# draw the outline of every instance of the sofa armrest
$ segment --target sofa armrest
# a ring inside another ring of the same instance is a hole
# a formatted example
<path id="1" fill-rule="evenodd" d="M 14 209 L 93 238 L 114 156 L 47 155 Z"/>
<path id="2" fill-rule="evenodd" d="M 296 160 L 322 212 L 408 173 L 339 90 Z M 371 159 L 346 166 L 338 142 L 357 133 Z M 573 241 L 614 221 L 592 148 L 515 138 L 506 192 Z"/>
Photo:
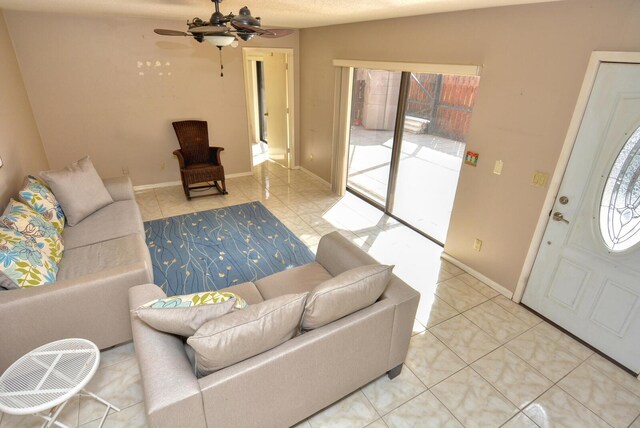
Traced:
<path id="1" fill-rule="evenodd" d="M 375 259 L 359 248 L 336 231 L 325 235 L 321 239 L 319 243 L 315 260 L 323 266 L 330 274 L 334 276 L 356 267 L 378 263 Z"/>
<path id="2" fill-rule="evenodd" d="M 206 424 L 200 386 L 186 353 L 182 339 L 176 336 L 155 330 L 139 319 L 134 312 L 131 312 L 131 323 L 136 353 L 140 368 L 145 398 L 145 405 L 149 423 L 153 427 L 206 427 Z M 129 289 L 129 306 L 131 310 L 154 299 L 166 297 L 165 293 L 155 284 L 145 284 Z M 223 403 L 219 403 L 224 409 Z"/>
<path id="3" fill-rule="evenodd" d="M 15 360 L 36 347 L 55 340 L 72 337 L 79 337 L 91 340 L 101 349 L 131 340 L 131 330 L 128 311 L 128 287 L 148 282 L 148 271 L 144 262 L 136 266 L 123 266 L 76 278 L 58 281 L 54 284 L 31 288 L 6 291 L 0 293 L 0 335 L 1 350 L 0 355 L 0 373 L 4 370 Z"/>
<path id="4" fill-rule="evenodd" d="M 419 293 L 395 275 L 393 275 L 380 300 L 387 300 L 395 306 L 392 340 L 389 356 L 390 369 L 404 362 L 407 352 L 420 297 Z M 319 243 L 315 260 L 322 265 L 326 270 L 334 276 L 353 268 L 360 266 L 378 263 L 375 259 L 337 232 L 332 232 L 322 237 Z"/>
<path id="5" fill-rule="evenodd" d="M 111 196 L 114 201 L 131 200 L 135 200 L 135 195 L 131 180 L 128 176 L 122 176 L 124 177 L 119 177 L 103 179 L 104 184 Z"/>
<path id="6" fill-rule="evenodd" d="M 389 369 L 393 368 L 401 364 L 405 361 L 410 341 L 414 323 L 420 298 L 420 293 L 411 287 L 395 275 L 393 275 L 386 289 L 380 299 L 390 303 L 395 306 L 394 320 L 392 330 L 391 344 L 389 354 Z"/>

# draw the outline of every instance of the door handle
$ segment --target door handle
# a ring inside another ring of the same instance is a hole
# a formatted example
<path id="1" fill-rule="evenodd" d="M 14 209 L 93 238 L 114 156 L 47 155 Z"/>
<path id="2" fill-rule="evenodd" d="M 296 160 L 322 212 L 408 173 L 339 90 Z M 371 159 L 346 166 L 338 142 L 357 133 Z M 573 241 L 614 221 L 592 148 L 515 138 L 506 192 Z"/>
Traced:
<path id="1" fill-rule="evenodd" d="M 571 223 L 566 219 L 565 219 L 562 213 L 558 212 L 554 212 L 552 217 L 554 221 L 560 221 L 564 222 L 568 224 Z"/>
<path id="2" fill-rule="evenodd" d="M 263 116 L 269 116 L 269 113 L 267 112 L 263 114 L 265 115 Z"/>

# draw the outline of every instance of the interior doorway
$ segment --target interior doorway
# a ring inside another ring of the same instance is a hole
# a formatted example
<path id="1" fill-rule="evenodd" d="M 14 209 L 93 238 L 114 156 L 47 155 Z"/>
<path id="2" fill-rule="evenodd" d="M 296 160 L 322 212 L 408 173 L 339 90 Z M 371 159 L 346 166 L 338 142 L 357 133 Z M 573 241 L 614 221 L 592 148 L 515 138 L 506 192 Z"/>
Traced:
<path id="1" fill-rule="evenodd" d="M 267 110 L 265 93 L 264 72 L 264 61 L 256 61 L 256 79 L 257 91 L 258 113 L 259 135 L 259 141 L 265 144 L 268 144 L 268 126 L 265 114 Z"/>
<path id="2" fill-rule="evenodd" d="M 479 80 L 478 76 L 380 70 L 365 68 L 354 68 L 353 75 L 348 152 L 347 189 L 356 194 L 440 245 L 445 242 L 454 199 Z"/>
<path id="3" fill-rule="evenodd" d="M 291 168 L 294 152 L 293 142 L 294 130 L 294 108 L 293 49 L 265 48 L 243 48 L 243 54 L 249 138 L 252 167 L 268 160 L 275 162 L 286 168 Z"/>

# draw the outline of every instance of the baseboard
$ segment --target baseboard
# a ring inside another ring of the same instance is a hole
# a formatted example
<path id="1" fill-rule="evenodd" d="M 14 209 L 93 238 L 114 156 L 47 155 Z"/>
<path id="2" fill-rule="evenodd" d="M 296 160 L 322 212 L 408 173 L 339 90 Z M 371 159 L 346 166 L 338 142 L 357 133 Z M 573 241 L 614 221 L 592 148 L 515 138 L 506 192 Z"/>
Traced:
<path id="1" fill-rule="evenodd" d="M 319 181 L 324 185 L 329 188 L 331 187 L 331 184 L 322 178 L 312 172 L 301 166 L 299 166 L 295 169 L 299 169 Z"/>
<path id="2" fill-rule="evenodd" d="M 134 186 L 134 191 L 141 191 L 153 189 L 157 188 L 161 188 L 175 186 L 182 186 L 182 181 L 172 181 L 170 182 L 165 182 L 150 184 Z M 235 178 L 240 177 L 253 175 L 253 172 L 249 171 L 249 172 L 238 173 L 232 174 L 226 174 L 225 179 Z"/>
<path id="3" fill-rule="evenodd" d="M 458 260 L 448 254 L 443 252 L 440 257 L 449 262 L 470 274 L 470 275 L 479 280 L 504 296 L 511 300 L 513 297 L 513 292 L 477 271 Z"/>
<path id="4" fill-rule="evenodd" d="M 166 182 L 150 184 L 134 186 L 134 191 L 141 191 L 153 189 L 158 188 L 168 187 L 175 186 L 180 186 L 182 185 L 181 181 L 173 181 L 171 182 Z"/>

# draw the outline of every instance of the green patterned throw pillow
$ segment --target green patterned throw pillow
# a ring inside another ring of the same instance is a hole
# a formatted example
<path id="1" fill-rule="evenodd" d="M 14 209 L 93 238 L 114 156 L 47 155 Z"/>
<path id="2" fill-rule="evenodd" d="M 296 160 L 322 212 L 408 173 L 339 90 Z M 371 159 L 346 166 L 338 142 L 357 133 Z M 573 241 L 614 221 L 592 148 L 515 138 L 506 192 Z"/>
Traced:
<path id="1" fill-rule="evenodd" d="M 42 253 L 33 240 L 28 239 L 20 233 L 11 229 L 0 228 L 0 271 L 18 285 L 22 288 L 34 287 L 55 282 L 58 268 L 57 265 Z"/>
<path id="2" fill-rule="evenodd" d="M 186 337 L 192 336 L 199 327 L 205 323 L 235 310 L 247 307 L 246 301 L 235 293 L 214 291 L 212 292 L 204 292 L 153 300 L 141 306 L 135 310 L 136 315 L 147 324 L 157 330 Z"/>
<path id="3" fill-rule="evenodd" d="M 0 226 L 20 232 L 26 239 L 34 241 L 35 245 L 45 256 L 49 258 L 55 263 L 59 263 L 64 247 L 63 240 L 56 227 L 26 204 L 11 199 L 4 213 L 0 218 Z"/>
<path id="4" fill-rule="evenodd" d="M 29 206 L 35 211 L 40 214 L 48 221 L 54 225 L 61 235 L 65 225 L 65 217 L 61 207 L 54 195 L 44 182 L 32 176 L 27 176 L 23 188 L 19 193 L 20 200 Z"/>
<path id="5" fill-rule="evenodd" d="M 222 303 L 234 298 L 237 300 L 234 306 L 235 309 L 242 309 L 249 305 L 237 294 L 229 292 L 213 291 L 211 292 L 203 292 L 186 295 L 178 295 L 161 299 L 157 299 L 140 306 L 147 308 L 163 309 L 170 308 L 181 308 Z"/>

